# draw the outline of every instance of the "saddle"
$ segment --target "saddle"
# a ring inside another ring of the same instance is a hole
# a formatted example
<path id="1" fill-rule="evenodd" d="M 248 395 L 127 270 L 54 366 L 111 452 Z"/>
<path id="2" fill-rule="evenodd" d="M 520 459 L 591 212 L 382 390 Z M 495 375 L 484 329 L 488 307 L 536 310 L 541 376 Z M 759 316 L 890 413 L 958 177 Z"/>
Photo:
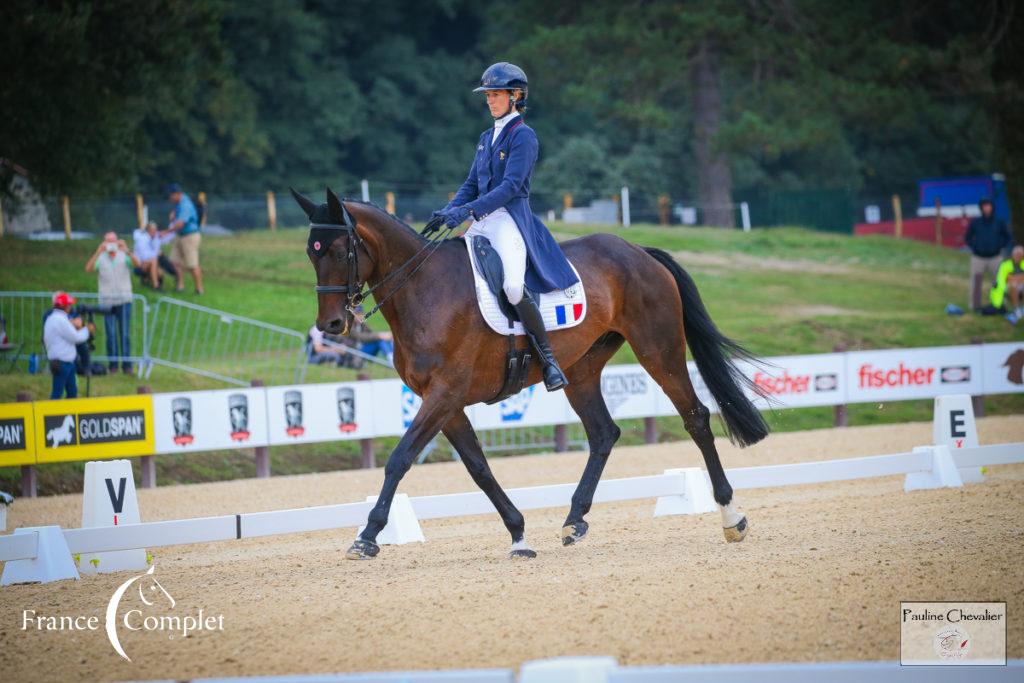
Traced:
<path id="1" fill-rule="evenodd" d="M 503 268 L 499 256 L 486 237 L 477 236 L 464 238 L 470 258 L 479 310 L 485 321 L 492 330 L 501 335 L 525 335 L 525 331 L 503 291 Z M 571 328 L 583 322 L 587 312 L 586 294 L 581 279 L 567 289 L 541 293 L 533 293 L 548 332 Z M 569 263 L 579 280 L 579 273 L 573 263 Z"/>
<path id="2" fill-rule="evenodd" d="M 501 390 L 485 403 L 493 404 L 521 391 L 529 371 L 529 365 L 533 358 L 533 352 L 529 345 L 523 349 L 516 349 L 515 336 L 525 334 L 515 309 L 510 303 L 503 290 L 504 271 L 500 257 L 486 237 L 476 236 L 465 238 L 472 266 L 478 303 L 482 315 L 492 330 L 507 337 L 508 345 L 505 368 L 505 379 Z M 581 280 L 568 289 L 542 294 L 533 293 L 548 331 L 570 328 L 581 323 L 586 315 L 586 299 Z M 572 266 L 578 277 L 578 271 Z"/>

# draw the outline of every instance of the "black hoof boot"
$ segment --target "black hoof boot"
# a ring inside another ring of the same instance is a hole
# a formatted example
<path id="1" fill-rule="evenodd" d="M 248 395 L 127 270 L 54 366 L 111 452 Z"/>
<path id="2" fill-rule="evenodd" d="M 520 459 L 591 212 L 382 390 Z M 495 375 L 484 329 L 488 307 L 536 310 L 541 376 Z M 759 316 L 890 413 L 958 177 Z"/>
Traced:
<path id="1" fill-rule="evenodd" d="M 582 521 L 571 523 L 563 527 L 561 533 L 563 546 L 573 545 L 584 538 L 588 532 L 589 526 L 588 522 Z"/>
<path id="2" fill-rule="evenodd" d="M 550 392 L 562 389 L 570 383 L 560 368 L 549 344 L 542 317 L 537 304 L 528 290 L 524 290 L 523 298 L 515 307 L 524 328 L 539 358 L 543 368 L 543 377 L 546 389 Z"/>
<path id="3" fill-rule="evenodd" d="M 378 544 L 358 537 L 353 543 L 346 553 L 345 558 L 351 560 L 369 560 L 378 555 L 380 549 Z"/>

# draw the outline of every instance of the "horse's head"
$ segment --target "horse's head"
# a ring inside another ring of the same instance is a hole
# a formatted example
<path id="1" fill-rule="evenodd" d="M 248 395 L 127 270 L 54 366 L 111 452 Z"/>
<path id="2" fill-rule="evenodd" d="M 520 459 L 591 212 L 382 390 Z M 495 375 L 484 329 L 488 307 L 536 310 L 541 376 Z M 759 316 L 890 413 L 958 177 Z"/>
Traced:
<path id="1" fill-rule="evenodd" d="M 344 335 L 349 331 L 355 316 L 354 309 L 360 302 L 362 289 L 374 269 L 374 261 L 352 215 L 338 197 L 328 187 L 326 203 L 317 205 L 293 189 L 293 196 L 310 220 L 310 230 L 307 243 L 307 253 L 316 273 L 318 302 L 317 327 L 327 333 Z"/>

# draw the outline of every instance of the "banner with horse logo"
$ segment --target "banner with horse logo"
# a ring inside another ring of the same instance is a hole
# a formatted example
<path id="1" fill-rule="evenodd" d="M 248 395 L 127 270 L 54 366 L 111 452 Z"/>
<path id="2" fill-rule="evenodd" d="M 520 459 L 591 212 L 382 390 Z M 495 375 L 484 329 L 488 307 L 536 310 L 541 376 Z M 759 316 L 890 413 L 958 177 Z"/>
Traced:
<path id="1" fill-rule="evenodd" d="M 105 459 L 120 456 L 148 455 L 154 453 L 153 404 L 151 395 L 92 398 L 34 402 L 35 446 L 39 463 L 90 459 Z"/>
<path id="2" fill-rule="evenodd" d="M 1014 343 L 986 344 L 982 346 L 983 360 L 983 394 L 996 394 L 1024 392 L 1024 341 Z"/>

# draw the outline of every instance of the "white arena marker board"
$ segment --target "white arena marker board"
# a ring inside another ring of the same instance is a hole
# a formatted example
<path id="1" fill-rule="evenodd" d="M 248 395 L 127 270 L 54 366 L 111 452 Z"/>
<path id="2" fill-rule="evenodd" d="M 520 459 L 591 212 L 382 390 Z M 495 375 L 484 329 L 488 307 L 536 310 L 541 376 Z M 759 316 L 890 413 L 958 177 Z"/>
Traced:
<path id="1" fill-rule="evenodd" d="M 934 402 L 933 425 L 933 443 L 946 445 L 953 451 L 968 448 L 976 448 L 979 444 L 971 396 L 964 394 L 937 397 Z M 979 483 L 985 480 L 981 468 L 962 468 L 960 473 L 964 483 Z"/>
<path id="2" fill-rule="evenodd" d="M 83 498 L 82 528 L 106 527 L 141 523 L 131 463 L 128 459 L 107 461 L 91 461 L 86 463 Z M 134 549 L 100 553 L 82 554 L 78 560 L 81 573 L 104 573 L 117 571 L 146 569 L 148 565 L 145 548 L 140 547 Z"/>

